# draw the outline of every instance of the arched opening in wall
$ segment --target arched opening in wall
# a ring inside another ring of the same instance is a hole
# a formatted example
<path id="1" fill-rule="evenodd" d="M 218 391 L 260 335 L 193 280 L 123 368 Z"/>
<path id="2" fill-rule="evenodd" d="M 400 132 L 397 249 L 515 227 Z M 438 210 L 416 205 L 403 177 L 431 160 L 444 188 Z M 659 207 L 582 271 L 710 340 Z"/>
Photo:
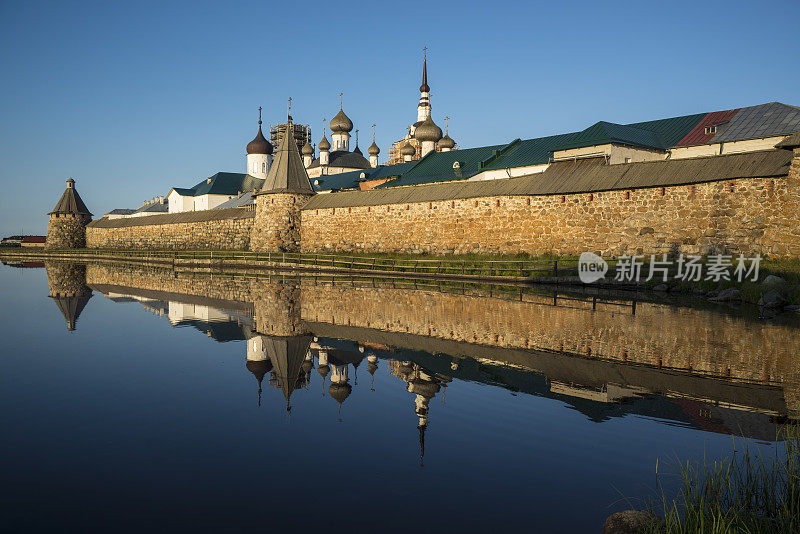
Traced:
<path id="1" fill-rule="evenodd" d="M 729 190 L 731 193 L 735 193 L 735 185 L 734 183 L 730 183 L 729 186 Z"/>
<path id="2" fill-rule="evenodd" d="M 332 209 L 331 213 L 334 214 L 335 214 L 335 208 L 332 208 Z"/>
<path id="3" fill-rule="evenodd" d="M 432 203 L 429 203 L 428 208 L 428 209 L 432 209 Z"/>
<path id="4" fill-rule="evenodd" d="M 367 207 L 367 212 L 371 212 L 371 207 Z"/>
<path id="5" fill-rule="evenodd" d="M 387 207 L 386 211 L 389 212 L 390 212 L 390 206 L 387 205 Z"/>
<path id="6" fill-rule="evenodd" d="M 455 201 L 451 201 L 451 205 L 450 206 L 451 208 L 455 208 Z"/>
<path id="7" fill-rule="evenodd" d="M 532 205 L 531 204 L 531 200 L 529 196 L 526 200 L 527 207 L 528 206 Z"/>
<path id="8" fill-rule="evenodd" d="M 498 200 L 496 200 L 496 207 L 500 207 L 501 206 L 501 202 L 498 198 Z"/>
<path id="9" fill-rule="evenodd" d="M 665 187 L 661 187 L 660 190 L 660 196 L 665 196 L 666 189 Z"/>
<path id="10" fill-rule="evenodd" d="M 405 207 L 406 210 L 410 210 L 410 205 L 407 204 Z"/>
<path id="11" fill-rule="evenodd" d="M 775 188 L 775 184 L 774 180 L 770 180 L 770 182 L 768 188 L 769 192 L 773 192 Z"/>
<path id="12" fill-rule="evenodd" d="M 266 162 L 263 162 L 262 165 L 262 172 L 266 172 Z"/>
<path id="13" fill-rule="evenodd" d="M 631 196 L 631 192 L 630 191 L 626 191 L 624 196 L 625 200 L 630 200 Z"/>
<path id="14" fill-rule="evenodd" d="M 348 213 L 351 213 L 352 212 L 352 208 L 350 207 L 348 207 Z"/>
<path id="15" fill-rule="evenodd" d="M 479 204 L 477 200 L 474 201 L 474 206 L 477 207 L 478 207 Z"/>
<path id="16" fill-rule="evenodd" d="M 588 197 L 588 201 L 591 202 L 594 200 L 594 194 L 592 193 L 590 193 Z"/>
<path id="17" fill-rule="evenodd" d="M 691 197 L 695 197 L 697 194 L 697 186 L 694 186 L 694 185 L 690 187 L 690 195 Z"/>

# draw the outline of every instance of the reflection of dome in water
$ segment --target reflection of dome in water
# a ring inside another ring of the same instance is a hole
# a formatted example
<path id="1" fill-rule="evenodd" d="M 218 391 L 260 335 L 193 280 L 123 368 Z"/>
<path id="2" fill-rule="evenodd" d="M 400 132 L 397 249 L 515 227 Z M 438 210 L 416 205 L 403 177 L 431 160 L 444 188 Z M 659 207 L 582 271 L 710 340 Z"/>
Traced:
<path id="1" fill-rule="evenodd" d="M 348 398 L 352 391 L 352 386 L 347 383 L 332 383 L 329 388 L 328 391 L 331 397 L 333 397 L 337 402 L 341 404 Z"/>
<path id="2" fill-rule="evenodd" d="M 439 384 L 435 382 L 418 379 L 413 379 L 409 382 L 408 391 L 429 399 L 434 397 L 436 393 L 440 390 Z"/>
<path id="3" fill-rule="evenodd" d="M 322 364 L 317 367 L 317 372 L 324 378 L 329 374 L 330 370 L 330 366 L 326 364 Z"/>

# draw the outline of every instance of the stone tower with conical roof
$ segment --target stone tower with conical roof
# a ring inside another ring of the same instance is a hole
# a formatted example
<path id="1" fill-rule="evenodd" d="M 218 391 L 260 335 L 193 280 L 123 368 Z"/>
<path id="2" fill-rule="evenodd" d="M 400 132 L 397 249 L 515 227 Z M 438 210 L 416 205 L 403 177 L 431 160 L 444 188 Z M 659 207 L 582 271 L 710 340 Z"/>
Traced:
<path id="1" fill-rule="evenodd" d="M 53 249 L 86 248 L 86 226 L 91 220 L 91 214 L 75 189 L 75 181 L 70 177 L 67 181 L 67 188 L 53 210 L 48 215 L 50 216 L 47 233 L 46 248 Z"/>
<path id="2" fill-rule="evenodd" d="M 293 130 L 290 116 L 278 150 L 274 158 L 265 182 L 261 190 L 255 193 L 256 214 L 251 234 L 250 249 L 259 252 L 296 252 L 300 250 L 300 237 L 301 209 L 305 202 L 315 194 L 310 182 L 296 143 L 292 135 Z"/>

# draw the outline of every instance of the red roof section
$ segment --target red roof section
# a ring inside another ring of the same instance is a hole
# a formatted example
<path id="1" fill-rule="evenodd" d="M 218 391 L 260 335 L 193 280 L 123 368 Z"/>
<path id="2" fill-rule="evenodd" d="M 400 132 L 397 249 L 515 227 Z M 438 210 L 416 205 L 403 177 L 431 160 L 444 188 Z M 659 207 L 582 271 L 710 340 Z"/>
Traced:
<path id="1" fill-rule="evenodd" d="M 675 146 L 690 146 L 706 144 L 717 134 L 715 133 L 705 134 L 705 127 L 723 123 L 732 119 L 741 108 L 731 110 L 721 111 L 708 113 L 699 123 L 680 140 Z"/>
<path id="2" fill-rule="evenodd" d="M 22 238 L 22 243 L 46 243 L 46 237 L 44 236 L 26 236 Z"/>

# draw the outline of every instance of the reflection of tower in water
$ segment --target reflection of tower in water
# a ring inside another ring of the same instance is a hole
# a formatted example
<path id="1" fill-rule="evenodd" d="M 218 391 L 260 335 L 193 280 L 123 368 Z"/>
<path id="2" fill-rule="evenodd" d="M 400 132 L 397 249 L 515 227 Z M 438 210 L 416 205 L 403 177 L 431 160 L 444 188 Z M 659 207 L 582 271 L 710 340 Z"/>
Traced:
<path id="1" fill-rule="evenodd" d="M 419 366 L 408 361 L 390 362 L 390 371 L 407 383 L 407 391 L 415 395 L 414 404 L 414 412 L 418 419 L 418 425 L 420 452 L 420 466 L 423 466 L 425 432 L 429 423 L 429 404 L 445 383 L 450 381 L 449 377 L 442 377 L 428 373 Z"/>
<path id="2" fill-rule="evenodd" d="M 78 263 L 60 262 L 45 262 L 50 297 L 54 300 L 66 321 L 68 331 L 74 331 L 78 318 L 91 297 L 93 293 L 86 284 L 86 266 Z"/>
<path id="3" fill-rule="evenodd" d="M 246 367 L 256 378 L 258 382 L 258 406 L 261 406 L 262 383 L 264 376 L 272 370 L 272 363 L 267 352 L 264 342 L 265 336 L 256 335 L 247 340 L 247 358 Z"/>

